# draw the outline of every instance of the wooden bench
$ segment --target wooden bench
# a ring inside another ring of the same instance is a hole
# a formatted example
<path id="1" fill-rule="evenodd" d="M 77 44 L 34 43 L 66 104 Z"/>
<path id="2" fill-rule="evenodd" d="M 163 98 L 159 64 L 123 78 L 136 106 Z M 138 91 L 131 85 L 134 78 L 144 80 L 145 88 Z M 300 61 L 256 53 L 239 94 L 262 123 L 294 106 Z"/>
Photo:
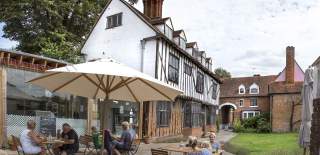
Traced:
<path id="1" fill-rule="evenodd" d="M 85 149 L 83 153 L 86 154 L 88 150 L 88 153 L 92 153 L 93 151 L 94 149 L 95 151 L 95 146 L 94 148 L 92 141 L 93 143 L 92 136 L 88 135 L 84 135 L 83 137 L 82 134 L 79 138 L 79 142 L 80 144 L 85 146 Z"/>
<path id="2" fill-rule="evenodd" d="M 168 151 L 166 151 L 159 149 L 151 149 L 151 154 L 154 155 L 169 155 Z"/>

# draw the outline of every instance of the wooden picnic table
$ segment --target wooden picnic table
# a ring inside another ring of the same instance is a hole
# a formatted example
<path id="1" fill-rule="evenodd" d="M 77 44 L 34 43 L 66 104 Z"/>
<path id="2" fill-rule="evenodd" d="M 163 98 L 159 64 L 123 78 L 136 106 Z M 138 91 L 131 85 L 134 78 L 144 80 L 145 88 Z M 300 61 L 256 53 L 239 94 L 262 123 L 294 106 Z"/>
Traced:
<path id="1" fill-rule="evenodd" d="M 182 153 L 186 155 L 186 154 L 194 152 L 194 151 L 191 147 L 181 146 L 171 145 L 167 145 L 169 146 L 159 148 L 159 149 L 171 152 L 177 152 Z M 222 152 L 224 151 L 220 150 L 218 152 L 213 154 L 214 155 L 222 155 Z M 210 152 L 212 151 L 210 150 L 209 150 Z"/>
<path id="2" fill-rule="evenodd" d="M 47 150 L 50 155 L 53 155 L 53 152 L 51 151 L 53 146 L 56 145 L 61 145 L 65 144 L 65 142 L 61 140 L 49 140 L 51 141 L 47 141 L 40 143 L 44 145 L 45 145 L 45 146 Z"/>

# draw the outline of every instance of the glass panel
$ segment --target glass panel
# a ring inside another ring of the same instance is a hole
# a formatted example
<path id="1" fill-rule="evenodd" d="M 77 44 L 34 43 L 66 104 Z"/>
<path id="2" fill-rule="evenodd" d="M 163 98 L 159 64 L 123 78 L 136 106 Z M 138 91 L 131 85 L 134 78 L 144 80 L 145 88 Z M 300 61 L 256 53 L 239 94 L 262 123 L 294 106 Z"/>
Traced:
<path id="1" fill-rule="evenodd" d="M 17 69 L 7 68 L 7 113 L 10 114 L 35 116 L 37 111 L 45 111 L 52 112 L 56 117 L 67 118 L 79 118 L 83 119 L 87 118 L 87 98 L 79 97 L 68 94 L 58 93 L 53 93 L 45 89 L 25 82 L 42 74 L 34 72 L 21 70 Z"/>

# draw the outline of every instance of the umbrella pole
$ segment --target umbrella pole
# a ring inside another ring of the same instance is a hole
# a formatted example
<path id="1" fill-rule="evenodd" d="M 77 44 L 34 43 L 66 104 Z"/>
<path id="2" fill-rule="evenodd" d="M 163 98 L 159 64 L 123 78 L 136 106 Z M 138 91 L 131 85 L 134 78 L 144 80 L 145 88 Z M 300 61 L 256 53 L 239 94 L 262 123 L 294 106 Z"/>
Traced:
<path id="1" fill-rule="evenodd" d="M 139 106 L 139 129 L 138 127 L 139 131 L 139 136 L 142 140 L 143 137 L 142 136 L 143 120 L 143 102 L 138 102 L 140 103 Z"/>

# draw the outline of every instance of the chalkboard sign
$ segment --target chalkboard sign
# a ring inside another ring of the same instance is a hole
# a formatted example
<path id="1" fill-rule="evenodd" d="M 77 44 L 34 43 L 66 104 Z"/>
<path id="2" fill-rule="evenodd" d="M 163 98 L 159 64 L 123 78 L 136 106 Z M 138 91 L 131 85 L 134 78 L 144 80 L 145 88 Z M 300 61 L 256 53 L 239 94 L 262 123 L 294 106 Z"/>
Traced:
<path id="1" fill-rule="evenodd" d="M 50 118 L 44 117 L 40 117 L 40 133 L 44 135 L 49 136 L 51 133 L 51 136 L 55 137 L 56 135 L 56 118 Z"/>

